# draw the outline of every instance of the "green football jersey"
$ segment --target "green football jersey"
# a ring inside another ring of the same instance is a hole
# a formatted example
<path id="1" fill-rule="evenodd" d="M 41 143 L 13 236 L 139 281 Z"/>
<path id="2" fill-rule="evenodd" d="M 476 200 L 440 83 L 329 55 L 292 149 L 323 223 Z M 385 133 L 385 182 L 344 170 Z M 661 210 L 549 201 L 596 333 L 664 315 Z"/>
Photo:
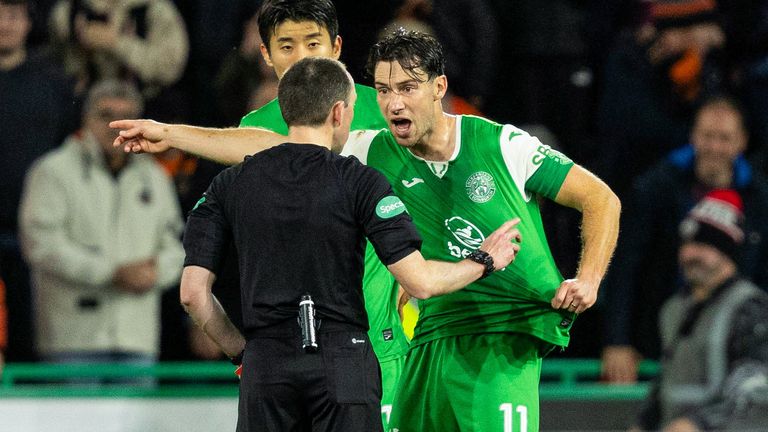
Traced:
<path id="1" fill-rule="evenodd" d="M 519 217 L 522 247 L 514 262 L 503 271 L 499 271 L 456 292 L 419 302 L 420 314 L 412 343 L 417 344 L 446 336 L 499 332 L 520 332 L 532 335 L 556 345 L 567 346 L 574 313 L 552 310 L 550 301 L 563 279 L 555 264 L 544 233 L 537 195 L 554 199 L 572 165 L 572 161 L 514 126 L 502 125 L 475 116 L 456 116 L 456 150 L 448 162 L 434 162 L 418 158 L 405 148 L 398 145 L 389 130 L 354 132 L 343 153 L 353 155 L 385 175 L 413 218 L 423 239 L 422 254 L 429 259 L 458 261 L 479 247 L 486 237 L 506 220 Z"/>
<path id="2" fill-rule="evenodd" d="M 369 336 L 375 353 L 380 361 L 401 357 L 407 352 L 409 343 L 402 327 L 397 309 L 397 282 L 378 258 L 373 247 L 368 243 L 365 254 L 365 267 L 363 281 L 363 293 L 370 327 Z M 376 100 L 376 91 L 370 87 L 355 84 L 358 96 L 354 112 L 351 130 L 379 129 L 387 125 L 380 112 Z M 289 131 L 282 115 L 276 98 L 263 107 L 246 115 L 241 121 L 240 127 L 262 127 L 284 135 Z"/>

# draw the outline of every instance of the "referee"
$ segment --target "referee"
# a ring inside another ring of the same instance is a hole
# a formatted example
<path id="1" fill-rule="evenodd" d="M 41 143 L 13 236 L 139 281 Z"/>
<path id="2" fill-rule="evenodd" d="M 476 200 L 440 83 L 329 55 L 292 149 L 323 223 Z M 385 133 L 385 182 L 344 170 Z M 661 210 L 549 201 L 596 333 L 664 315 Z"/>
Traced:
<path id="1" fill-rule="evenodd" d="M 181 303 L 199 326 L 242 368 L 237 431 L 373 431 L 382 429 L 380 410 L 381 385 L 378 364 L 367 337 L 368 324 L 361 287 L 365 238 L 370 239 L 378 255 L 410 295 L 421 298 L 452 292 L 510 263 L 519 249 L 516 220 L 507 222 L 485 240 L 478 255 L 455 263 L 426 261 L 419 252 L 421 240 L 404 207 L 382 175 L 354 159 L 336 155 L 348 136 L 356 95 L 351 78 L 339 61 L 321 58 L 305 58 L 290 68 L 279 84 L 278 101 L 289 129 L 288 142 L 253 156 L 217 176 L 189 216 L 183 243 L 187 254 L 181 285 Z M 235 328 L 210 290 L 229 241 L 237 246 L 241 279 L 244 335 Z M 305 312 L 300 320 L 300 311 L 313 301 L 315 314 Z"/>

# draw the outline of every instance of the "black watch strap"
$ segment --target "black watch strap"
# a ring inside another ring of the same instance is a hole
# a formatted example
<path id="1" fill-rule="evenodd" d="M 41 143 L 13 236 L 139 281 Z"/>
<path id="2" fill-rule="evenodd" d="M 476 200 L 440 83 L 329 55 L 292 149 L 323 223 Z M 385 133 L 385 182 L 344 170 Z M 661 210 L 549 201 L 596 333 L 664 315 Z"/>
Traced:
<path id="1" fill-rule="evenodd" d="M 486 252 L 482 250 L 478 249 L 468 255 L 467 258 L 477 263 L 484 265 L 485 269 L 482 276 L 478 280 L 486 277 L 495 271 L 494 262 L 493 258 Z"/>

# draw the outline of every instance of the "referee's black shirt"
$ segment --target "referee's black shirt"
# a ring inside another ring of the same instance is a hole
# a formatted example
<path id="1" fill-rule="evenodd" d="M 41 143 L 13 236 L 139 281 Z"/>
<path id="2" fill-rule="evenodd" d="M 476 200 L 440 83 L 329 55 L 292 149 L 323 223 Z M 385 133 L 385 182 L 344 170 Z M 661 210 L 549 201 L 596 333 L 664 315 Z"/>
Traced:
<path id="1" fill-rule="evenodd" d="M 199 204 L 190 212 L 184 237 L 186 255 L 185 266 L 197 265 L 217 273 L 227 242 L 234 241 L 238 252 L 244 328 L 246 335 L 296 318 L 299 300 L 303 294 L 310 294 L 315 302 L 318 318 L 349 324 L 364 330 L 369 329 L 361 287 L 362 283 L 365 236 L 370 240 L 383 263 L 389 266 L 421 247 L 421 240 L 412 222 L 383 175 L 352 157 L 342 157 L 321 146 L 306 144 L 284 144 L 245 159 L 243 163 L 225 170 L 215 178 Z"/>

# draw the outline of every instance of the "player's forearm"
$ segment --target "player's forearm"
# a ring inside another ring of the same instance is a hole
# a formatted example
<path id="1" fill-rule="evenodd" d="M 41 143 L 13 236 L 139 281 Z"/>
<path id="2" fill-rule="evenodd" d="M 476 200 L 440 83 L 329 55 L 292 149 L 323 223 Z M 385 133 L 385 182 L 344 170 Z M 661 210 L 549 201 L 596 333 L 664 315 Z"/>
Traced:
<path id="1" fill-rule="evenodd" d="M 464 260 L 454 263 L 430 260 L 424 260 L 420 253 L 415 252 L 394 265 L 388 266 L 398 280 L 405 291 L 410 295 L 419 299 L 424 299 L 453 292 L 458 290 L 475 281 L 481 277 L 484 271 L 484 266 L 469 260 Z"/>
<path id="2" fill-rule="evenodd" d="M 213 273 L 199 267 L 189 266 L 184 269 L 180 290 L 181 302 L 186 312 L 191 316 L 193 320 L 228 356 L 233 357 L 240 353 L 246 344 L 242 335 L 227 316 L 223 308 L 211 291 L 214 278 Z"/>
<path id="3" fill-rule="evenodd" d="M 231 128 L 225 129 L 207 128 L 184 125 L 168 125 L 168 138 L 171 146 L 180 150 L 223 164 L 232 165 L 242 162 L 244 157 L 273 147 L 286 141 L 285 137 L 270 131 L 258 128 Z"/>
<path id="4" fill-rule="evenodd" d="M 578 268 L 576 278 L 590 282 L 598 287 L 606 272 L 611 258 L 615 249 L 618 236 L 621 205 L 619 200 L 616 196 L 608 187 L 603 185 L 583 203 L 582 210 L 583 214 L 582 225 L 582 246 L 581 257 Z"/>

